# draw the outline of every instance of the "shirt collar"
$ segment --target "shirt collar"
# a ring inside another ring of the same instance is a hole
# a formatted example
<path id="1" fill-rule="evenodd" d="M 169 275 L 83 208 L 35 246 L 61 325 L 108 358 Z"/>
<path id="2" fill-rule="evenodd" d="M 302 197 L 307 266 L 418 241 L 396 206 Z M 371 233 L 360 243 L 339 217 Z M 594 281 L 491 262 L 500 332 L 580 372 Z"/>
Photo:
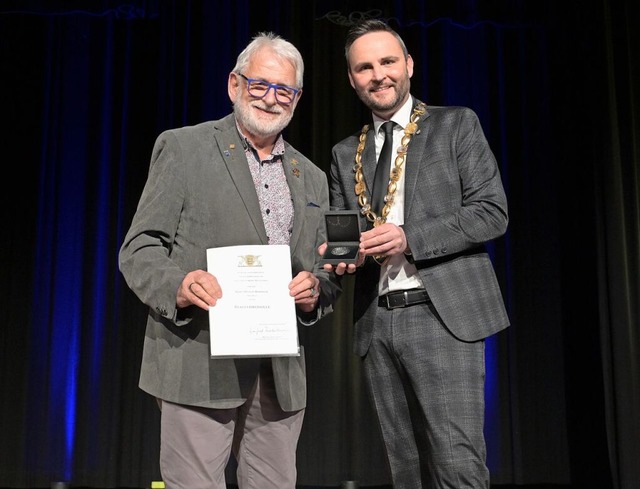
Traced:
<path id="1" fill-rule="evenodd" d="M 275 156 L 280 156 L 284 154 L 285 150 L 284 138 L 280 132 L 275 142 L 271 154 Z M 252 143 L 243 133 L 236 119 L 236 127 L 245 151 L 249 150 L 249 149 L 257 153 L 256 149 Z"/>

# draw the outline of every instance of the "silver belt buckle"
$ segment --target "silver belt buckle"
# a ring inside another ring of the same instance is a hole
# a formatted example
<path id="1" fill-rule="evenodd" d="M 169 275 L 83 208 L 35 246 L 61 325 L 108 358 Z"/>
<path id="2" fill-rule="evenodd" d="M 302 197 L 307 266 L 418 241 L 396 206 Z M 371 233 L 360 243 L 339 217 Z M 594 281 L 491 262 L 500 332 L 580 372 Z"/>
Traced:
<path id="1" fill-rule="evenodd" d="M 408 296 L 406 291 L 404 291 L 403 294 L 404 299 L 404 303 L 394 304 L 391 303 L 390 298 L 397 295 L 398 294 L 388 293 L 385 298 L 387 303 L 386 307 L 390 310 L 398 308 L 401 308 L 406 306 L 407 296 Z"/>

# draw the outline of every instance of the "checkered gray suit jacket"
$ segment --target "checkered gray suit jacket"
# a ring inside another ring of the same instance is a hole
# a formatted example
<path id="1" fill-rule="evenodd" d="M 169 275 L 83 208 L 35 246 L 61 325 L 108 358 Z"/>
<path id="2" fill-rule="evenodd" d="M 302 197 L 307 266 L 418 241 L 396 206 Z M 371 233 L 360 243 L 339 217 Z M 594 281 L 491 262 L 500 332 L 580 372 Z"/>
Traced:
<path id="1" fill-rule="evenodd" d="M 484 247 L 484 243 L 504 235 L 508 222 L 507 203 L 495 157 L 490 149 L 476 114 L 470 109 L 463 107 L 438 107 L 432 106 L 418 123 L 418 131 L 410 141 L 405 168 L 405 202 L 404 229 L 419 273 L 437 312 L 448 329 L 461 340 L 472 341 L 482 339 L 507 327 L 509 323 L 500 288 L 489 256 Z M 357 355 L 365 356 L 370 343 L 374 313 L 377 306 L 379 267 L 372 259 L 356 272 L 354 315 L 356 323 L 354 350 Z M 359 209 L 354 188 L 354 158 L 360 135 L 360 130 L 334 146 L 330 185 L 331 206 L 338 209 Z M 362 159 L 367 187 L 371 188 L 375 170 L 375 154 L 373 128 L 371 123 Z M 368 225 L 362 216 L 363 229 Z"/>

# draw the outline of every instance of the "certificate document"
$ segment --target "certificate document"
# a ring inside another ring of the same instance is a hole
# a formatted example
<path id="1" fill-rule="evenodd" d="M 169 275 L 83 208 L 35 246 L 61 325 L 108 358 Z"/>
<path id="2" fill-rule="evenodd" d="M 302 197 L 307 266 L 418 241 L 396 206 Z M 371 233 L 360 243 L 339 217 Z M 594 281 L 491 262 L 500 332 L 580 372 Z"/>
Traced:
<path id="1" fill-rule="evenodd" d="M 222 298 L 218 300 L 215 306 L 209 308 L 210 336 L 211 357 L 232 357 L 295 356 L 299 355 L 299 347 L 296 312 L 294 298 L 289 295 L 288 285 L 292 278 L 290 252 L 289 245 L 242 245 L 207 249 L 207 270 L 216 277 L 222 289 Z"/>

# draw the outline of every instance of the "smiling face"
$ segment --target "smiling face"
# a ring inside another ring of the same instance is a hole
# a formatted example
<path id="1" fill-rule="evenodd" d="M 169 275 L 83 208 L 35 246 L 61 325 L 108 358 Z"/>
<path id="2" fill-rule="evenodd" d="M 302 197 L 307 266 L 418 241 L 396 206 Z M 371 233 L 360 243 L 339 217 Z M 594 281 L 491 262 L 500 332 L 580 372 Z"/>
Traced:
<path id="1" fill-rule="evenodd" d="M 291 104 L 285 105 L 278 103 L 275 94 L 275 90 L 270 89 L 263 98 L 257 99 L 249 94 L 247 88 L 247 81 L 235 72 L 231 72 L 228 81 L 228 94 L 234 105 L 234 112 L 239 124 L 246 136 L 250 138 L 263 139 L 277 136 L 290 122 L 301 93 L 298 93 Z M 292 63 L 278 56 L 269 48 L 263 48 L 253 55 L 242 73 L 246 77 L 260 80 L 275 84 L 296 87 L 296 71 Z"/>
<path id="2" fill-rule="evenodd" d="M 354 41 L 348 52 L 348 74 L 350 82 L 362 102 L 378 116 L 387 120 L 400 108 L 409 97 L 410 79 L 413 73 L 413 61 L 410 55 L 406 59 L 398 40 L 391 34 L 382 30 L 365 34 Z"/>

